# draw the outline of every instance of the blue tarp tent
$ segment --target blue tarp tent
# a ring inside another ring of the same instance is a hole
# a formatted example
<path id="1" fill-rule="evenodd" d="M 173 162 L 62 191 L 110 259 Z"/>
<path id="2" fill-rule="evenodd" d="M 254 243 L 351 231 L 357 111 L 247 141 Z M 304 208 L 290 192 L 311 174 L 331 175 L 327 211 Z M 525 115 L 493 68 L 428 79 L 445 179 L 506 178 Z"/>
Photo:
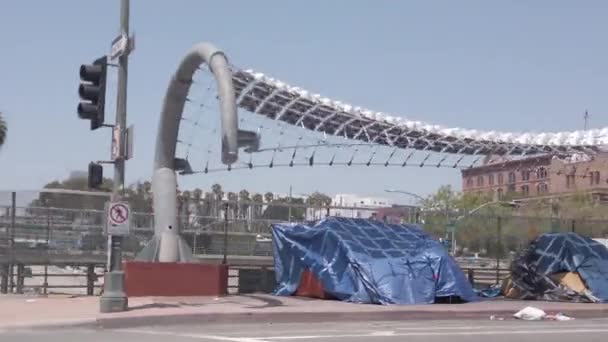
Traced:
<path id="1" fill-rule="evenodd" d="M 554 300 L 577 301 L 608 302 L 608 249 L 600 243 L 589 238 L 573 233 L 552 233 L 541 235 L 530 244 L 513 262 L 511 267 L 512 287 L 516 289 L 517 297 L 523 299 Z M 575 293 L 569 289 L 561 288 L 552 276 L 564 272 L 576 272 L 584 282 L 589 293 Z"/>
<path id="2" fill-rule="evenodd" d="M 360 303 L 387 304 L 415 304 L 434 303 L 437 297 L 458 297 L 465 301 L 473 301 L 477 298 L 464 274 L 442 244 L 429 236 L 417 226 L 389 224 L 373 220 L 330 217 L 311 225 L 285 223 L 272 225 L 273 243 L 276 276 L 278 285 L 275 294 L 288 296 L 296 292 L 303 272 L 308 269 L 323 285 L 325 291 L 339 300 Z"/>

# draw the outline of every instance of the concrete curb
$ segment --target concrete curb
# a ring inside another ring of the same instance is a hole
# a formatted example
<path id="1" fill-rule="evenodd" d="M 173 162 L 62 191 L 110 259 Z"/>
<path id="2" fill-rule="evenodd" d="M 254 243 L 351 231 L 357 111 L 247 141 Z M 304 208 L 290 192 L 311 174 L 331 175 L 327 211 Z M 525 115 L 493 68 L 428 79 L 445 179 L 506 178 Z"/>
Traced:
<path id="1" fill-rule="evenodd" d="M 77 319 L 75 320 L 71 319 L 69 320 L 61 320 L 43 321 L 39 321 L 34 323 L 30 322 L 0 325 L 0 330 L 8 330 L 31 329 L 57 329 L 85 327 L 97 327 L 98 325 L 96 319 Z"/>
<path id="2" fill-rule="evenodd" d="M 117 329 L 144 326 L 159 326 L 189 324 L 223 324 L 246 323 L 302 323 L 376 321 L 429 320 L 489 320 L 492 315 L 511 320 L 515 311 L 490 310 L 465 312 L 456 310 L 444 311 L 403 311 L 365 312 L 298 312 L 276 313 L 215 313 L 156 315 L 147 315 L 127 317 L 103 317 L 96 320 L 97 327 L 108 329 Z M 608 317 L 608 310 L 596 309 L 587 309 L 583 310 L 570 310 L 563 313 L 577 319 L 587 319 Z"/>

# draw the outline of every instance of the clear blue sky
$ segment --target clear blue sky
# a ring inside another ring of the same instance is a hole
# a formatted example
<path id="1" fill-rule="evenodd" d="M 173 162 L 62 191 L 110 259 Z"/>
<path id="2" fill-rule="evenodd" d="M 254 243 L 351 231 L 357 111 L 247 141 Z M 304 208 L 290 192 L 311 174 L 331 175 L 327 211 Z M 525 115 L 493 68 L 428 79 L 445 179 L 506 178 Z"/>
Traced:
<path id="1" fill-rule="evenodd" d="M 169 77 L 186 50 L 197 41 L 210 41 L 226 51 L 232 63 L 256 69 L 286 81 L 353 104 L 443 125 L 482 129 L 550 131 L 582 129 L 584 109 L 590 109 L 592 127 L 608 126 L 608 44 L 608 1 L 368 1 L 346 0 L 269 1 L 131 0 L 131 27 L 137 36 L 137 48 L 130 61 L 128 116 L 137 129 L 135 159 L 128 162 L 128 182 L 151 177 L 154 141 L 161 102 Z M 111 39 L 118 33 L 119 1 L 41 0 L 4 1 L 0 15 L 0 108 L 9 123 L 9 139 L 0 153 L 0 189 L 35 189 L 54 179 L 62 179 L 74 170 L 84 170 L 89 161 L 109 158 L 109 130 L 88 131 L 88 123 L 76 118 L 78 66 L 108 52 Z M 193 176 L 181 182 L 186 187 L 207 187 L 218 181 L 230 190 L 275 191 L 286 192 L 291 183 L 298 194 L 321 189 L 329 193 L 346 192 L 382 194 L 384 188 L 395 187 L 425 194 L 446 183 L 460 186 L 458 170 L 361 168 L 347 169 L 308 168 L 291 173 L 289 169 Z M 113 121 L 114 106 L 112 101 L 106 116 Z M 108 94 L 114 94 L 114 77 Z"/>

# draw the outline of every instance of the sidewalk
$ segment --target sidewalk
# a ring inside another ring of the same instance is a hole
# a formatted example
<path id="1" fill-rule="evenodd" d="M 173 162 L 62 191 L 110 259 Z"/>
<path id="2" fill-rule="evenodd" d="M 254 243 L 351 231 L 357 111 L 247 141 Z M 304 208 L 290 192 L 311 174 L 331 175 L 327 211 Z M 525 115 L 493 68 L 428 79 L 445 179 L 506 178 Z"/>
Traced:
<path id="1" fill-rule="evenodd" d="M 543 309 L 548 313 L 561 312 L 576 319 L 589 318 L 608 317 L 608 304 L 586 304 L 528 301 L 510 301 L 496 300 L 465 304 L 445 304 L 394 306 L 366 305 L 291 297 L 276 297 L 268 295 L 251 295 L 247 296 L 230 296 L 218 298 L 198 297 L 129 298 L 129 311 L 104 315 L 99 313 L 99 297 L 79 297 L 73 298 L 65 296 L 40 297 L 22 296 L 0 296 L 0 328 L 88 325 L 109 328 L 117 328 L 147 325 L 157 325 L 203 323 L 296 322 L 359 321 L 386 321 L 432 319 L 440 320 L 459 319 L 480 319 L 487 320 L 491 315 L 500 316 L 510 319 L 514 313 L 527 306 L 532 306 Z"/>

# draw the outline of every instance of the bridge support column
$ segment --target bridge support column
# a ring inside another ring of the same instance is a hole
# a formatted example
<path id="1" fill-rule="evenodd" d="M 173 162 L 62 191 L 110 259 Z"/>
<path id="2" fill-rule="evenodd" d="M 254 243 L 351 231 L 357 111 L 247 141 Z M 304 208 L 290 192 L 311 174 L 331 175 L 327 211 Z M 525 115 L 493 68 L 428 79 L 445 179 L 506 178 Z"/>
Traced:
<path id="1" fill-rule="evenodd" d="M 154 237 L 137 256 L 135 261 L 125 263 L 125 287 L 129 296 L 179 295 L 221 295 L 227 292 L 227 265 L 206 265 L 195 263 L 191 249 L 179 234 L 177 202 L 177 170 L 187 173 L 190 168 L 187 160 L 177 159 L 175 155 L 179 128 L 185 103 L 192 81 L 192 76 L 202 63 L 207 63 L 216 80 L 220 105 L 222 162 L 228 165 L 237 161 L 239 142 L 238 121 L 234 88 L 232 82 L 232 74 L 225 55 L 213 46 L 205 42 L 193 47 L 182 60 L 168 87 L 164 101 L 158 128 L 152 184 L 154 215 Z M 248 140 L 242 139 L 241 145 L 245 145 Z M 241 135 L 246 136 L 256 133 L 248 132 Z"/>
<path id="2" fill-rule="evenodd" d="M 201 43 L 193 47 L 182 60 L 176 72 L 170 82 L 164 100 L 158 129 L 152 185 L 153 191 L 153 202 L 155 218 L 155 235 L 145 248 L 138 254 L 136 261 L 163 262 L 187 262 L 193 260 L 192 252 L 185 241 L 180 237 L 177 216 L 177 181 L 176 172 L 178 167 L 185 168 L 184 163 L 176 163 L 175 153 L 179 128 L 186 99 L 192 82 L 192 76 L 202 63 L 207 63 L 216 80 L 220 105 L 220 115 L 222 130 L 221 138 L 222 148 L 222 163 L 231 164 L 237 160 L 238 152 L 238 121 L 235 96 L 232 81 L 232 74 L 225 55 L 211 44 Z"/>

